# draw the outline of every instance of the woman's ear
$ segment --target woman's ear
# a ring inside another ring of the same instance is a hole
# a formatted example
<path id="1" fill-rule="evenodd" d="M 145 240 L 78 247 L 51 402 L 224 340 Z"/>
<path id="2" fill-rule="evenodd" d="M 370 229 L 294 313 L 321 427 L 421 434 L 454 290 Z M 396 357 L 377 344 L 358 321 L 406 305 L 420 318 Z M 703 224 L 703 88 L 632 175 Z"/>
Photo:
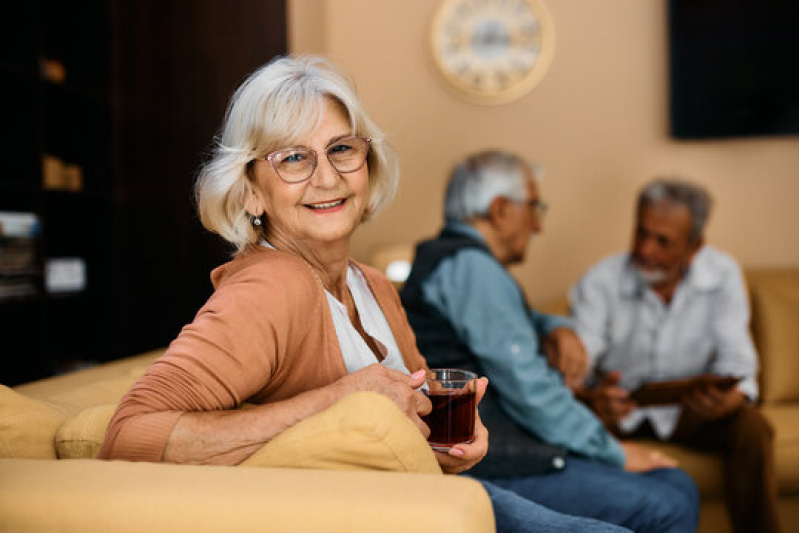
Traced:
<path id="1" fill-rule="evenodd" d="M 263 200 L 259 192 L 250 187 L 246 194 L 244 205 L 246 211 L 252 216 L 256 218 L 261 217 L 265 211 Z"/>

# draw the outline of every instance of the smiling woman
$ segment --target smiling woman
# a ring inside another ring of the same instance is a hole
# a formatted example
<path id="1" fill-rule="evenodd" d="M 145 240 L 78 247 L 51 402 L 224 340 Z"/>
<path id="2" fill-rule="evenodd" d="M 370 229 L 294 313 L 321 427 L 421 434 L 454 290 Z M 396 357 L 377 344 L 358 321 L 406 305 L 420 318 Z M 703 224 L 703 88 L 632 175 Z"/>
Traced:
<path id="1" fill-rule="evenodd" d="M 397 186 L 398 166 L 390 144 L 366 114 L 346 78 L 322 58 L 279 58 L 253 73 L 234 94 L 213 156 L 200 172 L 195 190 L 202 224 L 228 241 L 237 249 L 233 260 L 212 272 L 215 293 L 143 377 L 123 399 L 109 427 L 100 458 L 193 463 L 239 464 L 287 429 L 327 409 L 355 391 L 375 391 L 389 397 L 419 429 L 416 438 L 424 440 L 429 430 L 420 418 L 430 411 L 430 401 L 417 389 L 424 383 L 426 364 L 417 349 L 394 287 L 379 272 L 349 259 L 349 241 L 356 227 L 391 201 Z M 475 441 L 435 455 L 443 471 L 455 473 L 468 469 L 483 457 L 487 448 L 487 431 L 479 424 Z M 256 405 L 253 409 L 236 410 L 244 402 Z"/>

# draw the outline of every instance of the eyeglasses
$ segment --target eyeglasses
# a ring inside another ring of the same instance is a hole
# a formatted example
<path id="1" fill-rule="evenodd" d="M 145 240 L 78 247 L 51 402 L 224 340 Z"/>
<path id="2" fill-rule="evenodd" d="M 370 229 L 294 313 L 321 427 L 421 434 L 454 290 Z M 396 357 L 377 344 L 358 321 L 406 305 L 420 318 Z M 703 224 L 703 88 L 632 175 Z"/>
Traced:
<path id="1" fill-rule="evenodd" d="M 533 213 L 537 220 L 542 221 L 550 206 L 545 202 L 539 199 L 531 199 L 529 200 L 518 202 L 525 205 L 531 209 Z"/>
<path id="2" fill-rule="evenodd" d="M 277 174 L 286 183 L 297 183 L 305 181 L 311 178 L 318 164 L 318 152 L 309 148 L 301 147 L 293 147 L 272 152 L 261 159 L 269 161 Z M 325 156 L 336 171 L 340 173 L 352 173 L 363 167 L 369 154 L 372 139 L 355 136 L 350 136 L 338 140 L 328 145 L 325 150 Z"/>

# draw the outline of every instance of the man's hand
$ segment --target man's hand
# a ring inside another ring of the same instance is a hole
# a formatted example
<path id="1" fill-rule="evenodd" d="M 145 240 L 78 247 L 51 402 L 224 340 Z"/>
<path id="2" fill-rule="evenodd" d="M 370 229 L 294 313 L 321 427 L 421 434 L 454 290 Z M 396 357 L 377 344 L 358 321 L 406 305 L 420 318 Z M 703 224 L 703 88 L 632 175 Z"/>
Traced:
<path id="1" fill-rule="evenodd" d="M 630 399 L 628 391 L 618 386 L 621 379 L 621 371 L 613 371 L 606 374 L 595 388 L 585 388 L 577 394 L 591 408 L 607 427 L 618 427 L 619 423 L 637 407 L 636 402 Z"/>
<path id="2" fill-rule="evenodd" d="M 570 389 L 574 390 L 582 384 L 588 371 L 588 358 L 586 350 L 581 340 L 574 331 L 566 327 L 558 327 L 551 331 L 544 340 L 543 347 L 548 359 L 549 364 L 563 374 L 565 383 Z"/>
<path id="3" fill-rule="evenodd" d="M 621 443 L 626 455 L 626 461 L 623 469 L 632 472 L 645 472 L 660 468 L 676 467 L 678 463 L 676 460 L 662 453 L 629 441 L 623 441 Z"/>
<path id="4" fill-rule="evenodd" d="M 700 417 L 710 421 L 721 419 L 732 414 L 746 402 L 746 396 L 735 387 L 725 391 L 713 386 L 708 386 L 703 388 L 694 390 L 685 396 L 683 400 L 685 408 L 690 410 Z"/>
<path id="5" fill-rule="evenodd" d="M 470 469 L 484 457 L 488 450 L 488 431 L 482 423 L 478 413 L 476 413 L 475 428 L 475 436 L 473 442 L 468 444 L 459 444 L 455 445 L 447 452 L 435 452 L 435 455 L 443 472 L 450 474 L 456 474 Z M 478 380 L 476 396 L 476 406 L 478 405 L 486 390 L 488 382 L 487 378 L 482 377 Z"/>

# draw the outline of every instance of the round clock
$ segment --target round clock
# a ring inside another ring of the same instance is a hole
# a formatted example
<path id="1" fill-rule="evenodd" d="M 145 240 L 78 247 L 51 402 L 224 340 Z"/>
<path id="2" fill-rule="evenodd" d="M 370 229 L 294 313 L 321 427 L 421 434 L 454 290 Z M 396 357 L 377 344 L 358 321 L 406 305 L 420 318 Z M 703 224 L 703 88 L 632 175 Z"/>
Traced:
<path id="1" fill-rule="evenodd" d="M 500 104 L 519 98 L 533 88 L 544 75 L 552 58 L 554 43 L 553 25 L 541 0 L 444 0 L 434 16 L 431 35 L 431 50 L 434 64 L 449 87 L 470 101 L 480 104 Z"/>

